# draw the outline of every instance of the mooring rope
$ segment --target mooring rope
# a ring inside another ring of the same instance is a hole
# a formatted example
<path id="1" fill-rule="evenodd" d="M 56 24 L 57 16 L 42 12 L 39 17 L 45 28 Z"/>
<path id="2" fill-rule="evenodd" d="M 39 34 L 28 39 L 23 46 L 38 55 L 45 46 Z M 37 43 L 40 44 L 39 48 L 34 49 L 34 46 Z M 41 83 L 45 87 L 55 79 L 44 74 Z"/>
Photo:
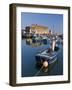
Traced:
<path id="1" fill-rule="evenodd" d="M 34 76 L 37 76 L 40 72 L 43 67 L 43 65 L 40 69 Z"/>

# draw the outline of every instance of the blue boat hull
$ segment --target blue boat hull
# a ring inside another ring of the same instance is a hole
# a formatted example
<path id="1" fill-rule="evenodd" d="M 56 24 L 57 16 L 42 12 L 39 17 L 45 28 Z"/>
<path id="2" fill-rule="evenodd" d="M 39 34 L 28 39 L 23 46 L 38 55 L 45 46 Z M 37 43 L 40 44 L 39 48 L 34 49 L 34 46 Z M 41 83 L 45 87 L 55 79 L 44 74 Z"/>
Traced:
<path id="1" fill-rule="evenodd" d="M 35 56 L 37 63 L 44 63 L 42 62 L 47 61 L 49 63 L 47 64 L 52 64 L 53 63 L 57 60 L 57 56 L 55 56 L 55 57 L 51 59 L 44 57 L 40 56 L 42 57 L 38 56 Z"/>

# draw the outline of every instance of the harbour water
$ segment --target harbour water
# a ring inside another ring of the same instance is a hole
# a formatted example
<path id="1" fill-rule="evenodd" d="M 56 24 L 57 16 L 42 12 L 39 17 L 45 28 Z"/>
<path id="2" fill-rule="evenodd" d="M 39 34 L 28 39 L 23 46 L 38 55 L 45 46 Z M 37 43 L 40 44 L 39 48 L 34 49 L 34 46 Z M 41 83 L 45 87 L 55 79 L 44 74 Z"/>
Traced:
<path id="1" fill-rule="evenodd" d="M 32 39 L 22 39 L 21 44 L 21 51 L 22 55 L 21 53 L 22 57 L 21 56 L 22 60 L 21 58 L 22 62 L 21 65 L 22 63 L 21 67 L 22 65 L 21 69 L 22 73 L 21 74 L 22 77 L 26 77 L 41 76 L 48 76 L 55 75 L 53 76 L 58 75 L 63 75 L 63 46 L 64 45 L 60 44 L 60 51 L 59 52 L 57 61 L 50 65 L 49 66 L 48 68 L 42 68 L 41 70 L 41 68 L 37 66 L 36 61 L 35 55 L 40 51 L 45 50 L 43 49 L 48 49 L 50 46 L 50 41 L 49 41 L 42 43 L 41 42 L 37 43 L 33 42 L 35 43 L 32 43 Z"/>

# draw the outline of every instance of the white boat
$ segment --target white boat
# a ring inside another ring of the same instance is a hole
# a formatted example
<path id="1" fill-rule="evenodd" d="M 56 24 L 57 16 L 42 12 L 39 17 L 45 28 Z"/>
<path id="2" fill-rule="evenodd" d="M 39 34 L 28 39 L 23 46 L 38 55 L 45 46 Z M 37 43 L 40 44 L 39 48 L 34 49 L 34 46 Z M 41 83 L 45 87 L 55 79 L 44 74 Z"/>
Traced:
<path id="1" fill-rule="evenodd" d="M 32 38 L 32 41 L 35 42 L 40 42 L 41 41 L 41 37 L 36 35 L 35 34 Z"/>

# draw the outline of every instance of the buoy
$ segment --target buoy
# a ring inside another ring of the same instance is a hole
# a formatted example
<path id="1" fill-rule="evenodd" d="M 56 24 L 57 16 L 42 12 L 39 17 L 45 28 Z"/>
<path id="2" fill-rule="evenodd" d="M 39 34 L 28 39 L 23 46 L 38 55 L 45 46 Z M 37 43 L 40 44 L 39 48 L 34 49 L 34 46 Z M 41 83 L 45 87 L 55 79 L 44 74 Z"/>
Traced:
<path id="1" fill-rule="evenodd" d="M 43 67 L 46 67 L 44 68 L 48 67 L 48 62 L 46 61 L 43 62 Z"/>

